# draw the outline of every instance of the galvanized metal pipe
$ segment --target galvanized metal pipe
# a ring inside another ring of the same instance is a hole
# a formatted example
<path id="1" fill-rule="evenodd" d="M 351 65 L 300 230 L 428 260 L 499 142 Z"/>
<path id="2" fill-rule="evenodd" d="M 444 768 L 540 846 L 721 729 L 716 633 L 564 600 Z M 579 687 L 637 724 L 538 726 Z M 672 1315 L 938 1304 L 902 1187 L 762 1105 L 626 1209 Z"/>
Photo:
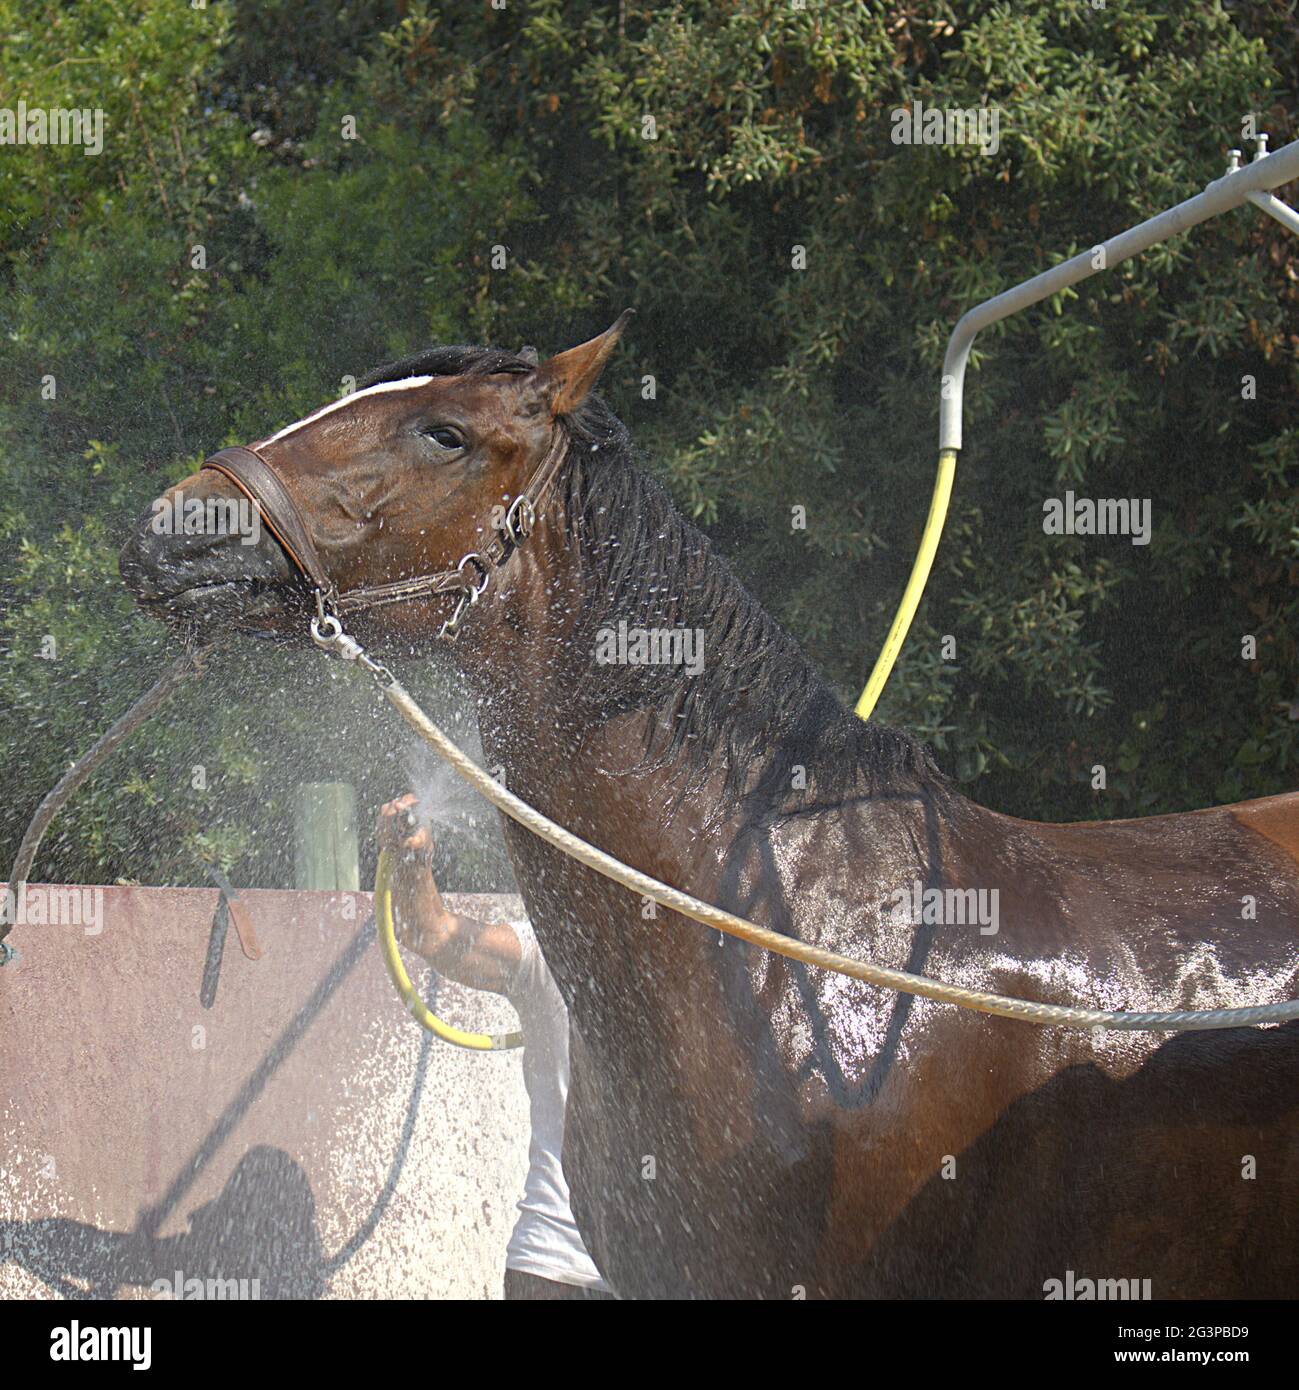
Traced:
<path id="1" fill-rule="evenodd" d="M 1265 193 L 1299 177 L 1299 141 L 1294 141 L 1273 153 L 1264 155 L 1210 183 L 1203 192 L 976 306 L 961 317 L 951 335 L 944 360 L 940 420 L 940 450 L 962 448 L 963 382 L 971 348 L 978 332 L 1104 270 L 1108 270 L 1149 248 L 1220 214 L 1256 200 L 1252 195 Z M 1293 224 L 1277 210 L 1286 207 L 1277 200 L 1278 209 L 1262 202 L 1258 205 L 1292 229 L 1299 232 L 1299 219 Z"/>
<path id="2" fill-rule="evenodd" d="M 1299 140 L 1269 155 L 1266 135 L 1258 136 L 1253 162 L 1241 167 L 1239 149 L 1231 150 L 1226 175 L 1210 184 L 1204 192 L 974 307 L 959 320 L 949 339 L 944 363 L 940 407 L 940 444 L 938 468 L 929 513 L 915 562 L 892 624 L 854 711 L 861 720 L 869 720 L 897 659 L 925 588 L 945 521 L 962 435 L 964 377 L 972 345 L 979 331 L 1099 272 L 1110 268 L 1150 247 L 1221 213 L 1250 202 L 1298 234 L 1299 214 L 1266 191 L 1299 177 Z"/>
<path id="3" fill-rule="evenodd" d="M 1248 194 L 1248 201 L 1275 219 L 1292 232 L 1299 234 L 1299 214 L 1287 204 L 1270 193 L 1255 192 Z"/>

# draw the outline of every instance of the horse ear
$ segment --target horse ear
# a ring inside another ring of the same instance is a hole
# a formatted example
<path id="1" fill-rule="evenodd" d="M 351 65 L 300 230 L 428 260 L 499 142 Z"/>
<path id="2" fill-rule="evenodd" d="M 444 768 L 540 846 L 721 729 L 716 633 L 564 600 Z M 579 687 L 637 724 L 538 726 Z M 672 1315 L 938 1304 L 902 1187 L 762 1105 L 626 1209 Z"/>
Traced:
<path id="1" fill-rule="evenodd" d="M 634 311 L 627 308 L 605 332 L 589 341 L 558 354 L 537 368 L 529 379 L 531 386 L 541 392 L 553 416 L 568 414 L 577 409 L 595 384 Z"/>

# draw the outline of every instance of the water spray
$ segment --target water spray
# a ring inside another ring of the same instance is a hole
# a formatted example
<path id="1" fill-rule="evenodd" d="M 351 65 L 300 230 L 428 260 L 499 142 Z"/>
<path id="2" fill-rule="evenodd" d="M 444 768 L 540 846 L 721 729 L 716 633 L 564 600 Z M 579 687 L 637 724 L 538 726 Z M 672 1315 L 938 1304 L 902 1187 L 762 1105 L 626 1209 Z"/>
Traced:
<path id="1" fill-rule="evenodd" d="M 55 817 L 84 783 L 135 730 L 167 704 L 180 685 L 203 674 L 205 658 L 211 650 L 210 646 L 188 650 L 167 668 L 161 677 L 70 767 L 42 799 L 23 836 L 8 876 L 5 903 L 16 905 L 27 887 L 27 880 L 40 845 Z M 417 993 L 402 962 L 396 940 L 390 889 L 391 862 L 386 851 L 380 858 L 375 887 L 375 916 L 380 946 L 386 968 L 409 1012 L 426 1030 L 450 1044 L 476 1051 L 515 1049 L 523 1045 L 522 1033 L 486 1034 L 458 1029 L 435 1016 Z M 16 958 L 17 952 L 5 940 L 12 928 L 14 912 L 5 912 L 0 927 L 0 968 Z M 404 812 L 403 825 L 409 834 L 419 828 L 420 820 L 412 809 Z M 228 900 L 234 896 L 225 885 Z"/>

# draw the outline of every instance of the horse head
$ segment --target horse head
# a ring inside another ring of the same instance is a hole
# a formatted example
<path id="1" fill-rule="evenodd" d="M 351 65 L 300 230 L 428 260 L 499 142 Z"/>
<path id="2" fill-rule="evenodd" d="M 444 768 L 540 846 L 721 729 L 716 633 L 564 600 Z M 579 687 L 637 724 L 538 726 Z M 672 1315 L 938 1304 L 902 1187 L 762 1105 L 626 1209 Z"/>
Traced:
<path id="1" fill-rule="evenodd" d="M 460 623 L 536 530 L 545 530 L 579 413 L 626 326 L 629 310 L 600 336 L 538 364 L 535 353 L 463 348 L 434 349 L 375 372 L 358 390 L 247 446 L 223 449 L 148 506 L 120 554 L 121 575 L 143 608 L 202 641 L 230 630 L 277 636 L 305 636 L 312 611 L 355 614 L 368 638 L 419 647 L 432 635 L 456 637 Z"/>

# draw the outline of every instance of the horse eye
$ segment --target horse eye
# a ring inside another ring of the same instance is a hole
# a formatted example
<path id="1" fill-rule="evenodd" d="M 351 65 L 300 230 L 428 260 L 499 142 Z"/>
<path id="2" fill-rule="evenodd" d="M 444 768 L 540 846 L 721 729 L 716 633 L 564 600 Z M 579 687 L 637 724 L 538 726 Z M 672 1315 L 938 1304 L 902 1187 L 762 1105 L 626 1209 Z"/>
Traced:
<path id="1" fill-rule="evenodd" d="M 423 432 L 445 449 L 458 449 L 463 446 L 464 440 L 457 430 L 447 427 L 436 427 Z"/>

